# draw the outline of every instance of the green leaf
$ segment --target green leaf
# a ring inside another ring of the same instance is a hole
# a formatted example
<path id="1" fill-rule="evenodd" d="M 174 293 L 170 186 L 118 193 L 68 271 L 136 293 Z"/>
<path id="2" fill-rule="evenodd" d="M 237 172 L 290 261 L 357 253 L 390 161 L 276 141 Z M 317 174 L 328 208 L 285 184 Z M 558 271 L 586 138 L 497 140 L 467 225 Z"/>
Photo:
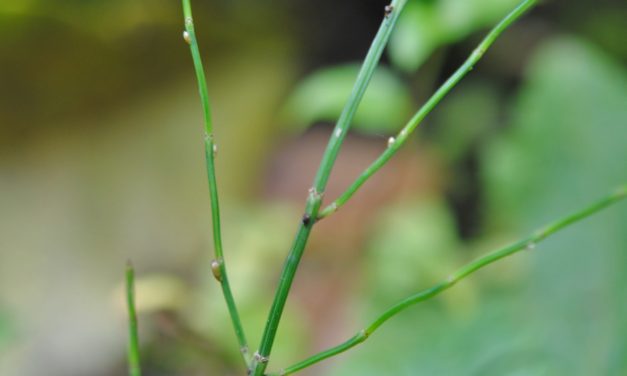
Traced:
<path id="1" fill-rule="evenodd" d="M 369 290 L 371 304 L 380 311 L 381 307 L 417 291 L 421 287 L 428 286 L 438 281 L 454 269 L 454 265 L 458 265 L 459 261 L 455 252 L 459 246 L 454 220 L 443 202 L 439 200 L 408 200 L 389 208 L 375 226 L 368 247 L 367 274 L 372 286 Z"/>
<path id="2" fill-rule="evenodd" d="M 499 93 L 488 85 L 471 81 L 455 89 L 450 95 L 448 99 L 442 102 L 434 113 L 433 137 L 442 154 L 449 160 L 456 161 L 465 156 L 471 148 L 475 145 L 497 125 L 499 112 Z"/>
<path id="3" fill-rule="evenodd" d="M 627 76 L 623 67 L 596 48 L 579 40 L 567 38 L 556 38 L 543 44 L 531 60 L 526 81 L 515 104 L 512 127 L 486 150 L 482 159 L 490 211 L 490 222 L 518 233 L 542 223 L 556 214 L 576 208 L 584 201 L 627 181 L 627 147 Z M 563 368 L 557 374 L 580 375 L 606 374 L 615 375 L 624 374 L 627 366 L 624 355 L 627 333 L 627 301 L 623 287 L 627 281 L 627 234 L 625 230 L 627 211 L 624 203 L 582 223 L 545 243 L 529 256 L 531 270 L 519 308 L 525 312 L 525 323 L 519 329 L 535 337 L 536 345 Z"/>
<path id="4" fill-rule="evenodd" d="M 511 213 L 542 212 L 550 213 L 565 210 L 585 198 L 602 194 L 608 189 L 624 182 L 627 178 L 625 141 L 627 137 L 627 76 L 619 64 L 592 47 L 574 39 L 561 38 L 550 41 L 541 47 L 531 61 L 527 81 L 515 106 L 513 124 L 510 131 L 487 148 L 483 156 L 485 177 L 496 221 L 503 223 L 506 217 L 517 217 Z M 548 220 L 548 215 L 539 220 Z"/>
<path id="5" fill-rule="evenodd" d="M 436 47 L 441 44 L 442 36 L 445 31 L 441 29 L 441 24 L 434 5 L 421 2 L 411 2 L 407 6 L 400 18 L 397 27 L 390 40 L 388 53 L 392 62 L 400 68 L 406 71 L 412 71 L 419 67 L 431 54 Z"/>
<path id="6" fill-rule="evenodd" d="M 466 37 L 471 33 L 492 24 L 504 16 L 519 0 L 440 0 L 438 1 L 415 1 L 409 3 L 400 18 L 396 29 L 390 40 L 389 55 L 393 65 L 410 72 L 415 70 L 440 46 L 456 42 Z"/>
<path id="7" fill-rule="evenodd" d="M 300 130 L 318 121 L 335 121 L 339 116 L 352 88 L 359 69 L 358 65 L 350 64 L 323 69 L 308 76 L 300 83 L 289 97 L 283 109 L 282 116 L 284 122 L 290 126 Z M 379 67 L 375 73 L 354 119 L 354 129 L 367 133 L 382 133 L 391 134 L 399 130 L 409 115 L 412 105 L 411 96 L 405 84 L 387 68 Z"/>

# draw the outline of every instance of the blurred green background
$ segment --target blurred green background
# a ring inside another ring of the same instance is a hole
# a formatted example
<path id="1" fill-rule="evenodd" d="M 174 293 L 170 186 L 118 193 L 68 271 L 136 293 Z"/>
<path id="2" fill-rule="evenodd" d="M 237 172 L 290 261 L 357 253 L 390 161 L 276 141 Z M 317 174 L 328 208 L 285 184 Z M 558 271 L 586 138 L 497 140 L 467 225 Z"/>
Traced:
<path id="1" fill-rule="evenodd" d="M 125 262 L 132 258 L 137 270 L 143 362 L 146 375 L 243 375 L 223 299 L 208 267 L 212 258 L 209 205 L 203 161 L 201 112 L 189 51 L 182 39 L 182 15 L 178 1 L 1 0 L 0 5 L 0 375 L 95 376 L 125 375 L 126 320 L 121 291 Z M 468 260 L 588 203 L 627 180 L 627 52 L 624 1 L 562 1 L 547 1 L 507 31 L 472 72 L 424 123 L 410 143 L 338 213 L 316 226 L 292 290 L 269 368 L 275 370 L 346 339 L 390 304 L 441 279 Z M 194 2 L 196 25 L 207 73 L 219 146 L 218 165 L 226 255 L 234 290 L 252 346 L 257 345 L 277 280 L 328 136 L 382 15 L 387 1 L 217 0 Z M 303 375 L 627 375 L 627 206 L 622 203 L 547 240 L 536 249 L 486 268 L 436 299 L 402 313 L 355 350 L 307 370 Z M 332 175 L 326 199 L 335 198 L 385 147 L 387 141 L 469 53 L 485 32 L 519 1 L 515 0 L 410 0 Z"/>

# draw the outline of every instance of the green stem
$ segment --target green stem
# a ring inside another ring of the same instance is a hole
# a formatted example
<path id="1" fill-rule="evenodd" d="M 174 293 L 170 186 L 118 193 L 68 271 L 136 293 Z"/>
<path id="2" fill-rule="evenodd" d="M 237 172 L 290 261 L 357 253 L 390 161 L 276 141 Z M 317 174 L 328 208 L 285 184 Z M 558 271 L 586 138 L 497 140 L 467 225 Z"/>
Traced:
<path id="1" fill-rule="evenodd" d="M 192 15 L 190 0 L 182 0 L 185 25 L 184 39 L 189 44 L 198 83 L 199 92 L 203 109 L 205 137 L 204 141 L 205 147 L 206 166 L 211 203 L 213 234 L 213 240 L 216 260 L 212 263 L 213 272 L 216 279 L 220 282 L 222 290 L 246 367 L 250 364 L 250 359 L 247 342 L 230 286 L 225 265 L 221 235 L 220 214 L 214 158 L 216 146 L 213 137 L 213 130 L 207 85 L 196 37 Z"/>
<path id="2" fill-rule="evenodd" d="M 374 39 L 358 74 L 355 85 L 339 118 L 331 136 L 309 194 L 306 205 L 305 212 L 292 247 L 284 265 L 273 303 L 267 320 L 259 350 L 255 355 L 251 369 L 253 375 L 260 376 L 264 374 L 282 314 L 292 282 L 312 228 L 319 211 L 323 195 L 332 169 L 342 144 L 350 125 L 382 54 L 392 31 L 407 0 L 394 0 L 387 8 L 383 21 Z"/>
<path id="3" fill-rule="evenodd" d="M 429 299 L 452 287 L 459 281 L 482 268 L 501 259 L 526 249 L 534 249 L 537 244 L 549 236 L 570 225 L 594 214 L 603 209 L 624 199 L 627 195 L 627 185 L 623 185 L 620 189 L 583 209 L 543 227 L 529 236 L 510 245 L 487 254 L 471 262 L 457 271 L 441 282 L 428 289 L 424 290 L 401 301 L 390 308 L 381 315 L 368 326 L 346 341 L 341 344 L 312 356 L 281 371 L 278 375 L 282 376 L 294 373 L 321 361 L 339 354 L 352 348 L 363 342 L 385 322 L 402 311 L 415 304 Z"/>
<path id="4" fill-rule="evenodd" d="M 438 104 L 461 80 L 474 66 L 504 30 L 520 17 L 529 9 L 534 6 L 537 2 L 536 0 L 526 0 L 521 3 L 493 28 L 462 65 L 433 95 L 416 113 L 401 130 L 396 137 L 390 138 L 387 149 L 368 167 L 364 171 L 342 195 L 322 210 L 318 217 L 320 219 L 328 216 L 336 211 L 347 202 L 366 181 L 389 161 L 398 151 L 407 140 L 409 136 L 423 120 Z"/>
<path id="5" fill-rule="evenodd" d="M 128 362 L 129 376 L 141 376 L 140 359 L 139 345 L 138 332 L 137 317 L 135 305 L 134 278 L 134 270 L 130 260 L 127 264 L 126 275 L 126 296 L 128 312 L 129 330 L 129 338 L 127 354 Z"/>

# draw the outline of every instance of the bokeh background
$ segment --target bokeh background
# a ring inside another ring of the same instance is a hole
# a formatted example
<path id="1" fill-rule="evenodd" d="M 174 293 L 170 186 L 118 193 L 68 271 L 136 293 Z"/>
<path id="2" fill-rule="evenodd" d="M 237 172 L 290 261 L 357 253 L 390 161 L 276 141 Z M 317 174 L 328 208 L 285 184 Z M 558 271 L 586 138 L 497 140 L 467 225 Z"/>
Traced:
<path id="1" fill-rule="evenodd" d="M 143 364 L 146 375 L 243 375 L 223 299 L 208 267 L 212 258 L 209 205 L 203 160 L 201 112 L 189 51 L 182 39 L 182 17 L 179 1 L 1 0 L 0 5 L 0 374 L 8 376 L 99 376 L 125 374 L 126 319 L 121 290 L 126 259 L 132 259 L 137 269 Z M 269 368 L 275 370 L 346 339 L 395 301 L 432 284 L 477 255 L 512 240 L 599 197 L 627 180 L 627 55 L 626 8 L 623 1 L 547 1 L 506 32 L 474 70 L 426 120 L 409 144 L 340 211 L 315 228 L 290 297 Z M 386 1 L 214 0 L 194 2 L 196 25 L 207 73 L 219 147 L 217 162 L 227 261 L 235 294 L 252 347 L 257 345 L 282 264 L 298 224 L 307 192 L 333 124 L 381 18 Z M 439 297 L 400 314 L 357 349 L 307 370 L 306 375 L 623 375 L 627 374 L 627 207 L 623 203 L 554 236 L 535 249 L 486 268 Z M 470 52 L 487 29 L 519 1 L 515 0 L 411 0 L 342 151 L 325 198 L 334 199 L 385 147 L 387 141 Z"/>

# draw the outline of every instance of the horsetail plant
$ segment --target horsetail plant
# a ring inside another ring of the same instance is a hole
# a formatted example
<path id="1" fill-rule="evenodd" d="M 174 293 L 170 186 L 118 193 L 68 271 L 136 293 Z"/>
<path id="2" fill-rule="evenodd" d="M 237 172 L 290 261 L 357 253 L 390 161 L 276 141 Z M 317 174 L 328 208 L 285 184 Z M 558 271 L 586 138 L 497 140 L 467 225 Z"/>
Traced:
<path id="1" fill-rule="evenodd" d="M 363 342 L 385 322 L 407 308 L 436 296 L 485 266 L 525 249 L 531 249 L 547 237 L 627 197 L 627 185 L 623 185 L 616 191 L 582 209 L 551 223 L 523 239 L 485 255 L 467 264 L 436 285 L 404 299 L 388 309 L 365 328 L 343 343 L 305 359 L 276 373 L 266 373 L 276 334 L 296 271 L 314 225 L 321 219 L 328 217 L 344 205 L 365 182 L 394 156 L 421 122 L 476 64 L 504 30 L 537 4 L 537 0 L 524 0 L 495 26 L 474 50 L 469 57 L 414 115 L 395 137 L 390 138 L 386 149 L 339 197 L 321 209 L 324 194 L 330 174 L 342 144 L 399 16 L 408 0 L 394 0 L 385 7 L 383 20 L 360 69 L 353 89 L 332 133 L 306 201 L 304 213 L 290 251 L 284 265 L 258 350 L 251 356 L 228 279 L 222 245 L 216 174 L 214 161 L 216 148 L 206 81 L 194 28 L 190 0 L 182 0 L 185 30 L 182 37 L 189 44 L 196 75 L 204 117 L 204 141 L 206 164 L 211 205 L 213 238 L 215 257 L 211 264 L 212 273 L 221 286 L 223 293 L 248 374 L 259 376 L 279 376 L 292 374 L 319 362 L 348 350 Z M 127 270 L 127 300 L 129 308 L 129 376 L 140 376 L 139 355 L 133 289 L 133 270 L 129 263 Z"/>
<path id="2" fill-rule="evenodd" d="M 330 349 L 323 351 L 270 376 L 280 376 L 292 374 L 321 361 L 339 354 L 352 348 L 365 341 L 375 331 L 388 320 L 402 311 L 416 304 L 432 298 L 450 288 L 461 280 L 480 269 L 492 263 L 521 251 L 534 249 L 538 243 L 560 230 L 593 214 L 623 199 L 627 194 L 627 186 L 623 186 L 611 194 L 574 213 L 549 224 L 534 232 L 529 236 L 504 247 L 486 254 L 465 265 L 442 281 L 433 286 L 408 297 L 400 301 L 389 308 L 365 328 L 346 341 Z"/>
<path id="3" fill-rule="evenodd" d="M 204 139 L 206 166 L 211 202 L 211 206 L 215 257 L 211 264 L 212 272 L 217 281 L 221 284 L 222 290 L 239 344 L 241 353 L 246 366 L 250 363 L 247 341 L 244 332 L 228 279 L 223 253 L 218 195 L 214 160 L 217 149 L 214 139 L 210 105 L 204 71 L 195 33 L 190 0 L 183 0 L 183 9 L 185 26 L 184 39 L 189 45 L 195 69 L 204 116 L 204 128 L 205 134 Z"/>
<path id="4" fill-rule="evenodd" d="M 129 376 L 141 376 L 139 345 L 137 319 L 135 302 L 134 269 L 130 261 L 127 263 L 126 274 L 126 299 L 128 312 L 129 332 L 129 336 L 127 353 L 128 361 Z"/>

